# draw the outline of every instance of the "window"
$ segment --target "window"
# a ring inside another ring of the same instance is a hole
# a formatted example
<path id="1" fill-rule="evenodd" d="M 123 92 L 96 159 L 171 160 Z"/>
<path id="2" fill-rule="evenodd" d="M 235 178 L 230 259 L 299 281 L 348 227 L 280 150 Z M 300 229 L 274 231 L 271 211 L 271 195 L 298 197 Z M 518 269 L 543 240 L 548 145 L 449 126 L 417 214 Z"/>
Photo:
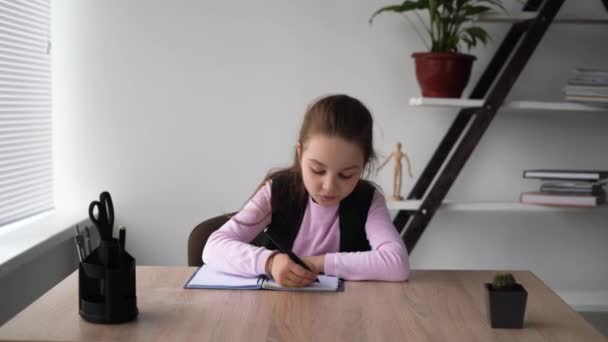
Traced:
<path id="1" fill-rule="evenodd" d="M 50 35 L 50 7 L 49 0 L 0 0 L 0 226 L 53 208 L 52 151 L 52 135 Z"/>

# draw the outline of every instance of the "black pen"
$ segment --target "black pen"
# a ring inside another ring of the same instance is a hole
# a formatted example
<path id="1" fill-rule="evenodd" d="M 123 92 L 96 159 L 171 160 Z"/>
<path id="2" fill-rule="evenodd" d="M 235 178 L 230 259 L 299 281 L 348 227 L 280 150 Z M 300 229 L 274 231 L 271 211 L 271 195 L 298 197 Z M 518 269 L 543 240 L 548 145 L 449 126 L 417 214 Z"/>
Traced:
<path id="1" fill-rule="evenodd" d="M 75 240 L 77 247 L 78 256 L 81 263 L 86 257 L 86 253 L 83 240 L 79 229 L 77 224 L 75 228 L 76 229 L 76 233 Z"/>
<path id="2" fill-rule="evenodd" d="M 86 254 L 88 255 L 92 252 L 91 243 L 91 239 L 90 230 L 88 226 L 85 226 L 84 239 L 84 240 L 86 247 Z"/>
<path id="3" fill-rule="evenodd" d="M 126 229 L 124 226 L 120 226 L 119 230 L 118 247 L 118 256 L 119 262 L 122 262 L 123 258 L 123 254 L 125 253 L 126 233 Z"/>
<path id="4" fill-rule="evenodd" d="M 264 228 L 264 233 L 269 240 L 278 248 L 281 253 L 287 254 L 290 259 L 294 262 L 307 270 L 312 272 L 312 270 L 297 256 L 290 250 L 284 248 L 275 241 L 270 234 L 268 230 L 270 228 Z M 319 281 L 318 277 L 315 281 L 315 282 L 319 282 Z"/>

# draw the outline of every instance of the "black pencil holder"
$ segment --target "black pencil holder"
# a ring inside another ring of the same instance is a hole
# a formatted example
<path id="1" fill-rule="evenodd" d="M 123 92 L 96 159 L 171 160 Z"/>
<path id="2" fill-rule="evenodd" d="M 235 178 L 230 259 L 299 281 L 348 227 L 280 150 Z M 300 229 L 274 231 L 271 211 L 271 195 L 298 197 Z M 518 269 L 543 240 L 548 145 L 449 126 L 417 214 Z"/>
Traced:
<path id="1" fill-rule="evenodd" d="M 136 318 L 138 314 L 136 292 L 135 259 L 120 246 L 117 239 L 101 240 L 100 245 L 79 264 L 79 313 L 82 318 L 91 322 L 98 323 L 113 324 L 127 322 Z"/>

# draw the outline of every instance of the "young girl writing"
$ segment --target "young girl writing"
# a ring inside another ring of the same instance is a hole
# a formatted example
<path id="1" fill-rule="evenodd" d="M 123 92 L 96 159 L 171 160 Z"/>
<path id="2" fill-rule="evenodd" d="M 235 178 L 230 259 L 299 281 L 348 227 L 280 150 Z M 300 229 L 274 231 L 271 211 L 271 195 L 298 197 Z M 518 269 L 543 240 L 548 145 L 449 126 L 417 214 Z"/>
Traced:
<path id="1" fill-rule="evenodd" d="M 360 101 L 346 95 L 333 95 L 322 98 L 311 105 L 305 114 L 295 151 L 295 159 L 292 166 L 269 174 L 240 212 L 209 237 L 202 256 L 204 263 L 228 273 L 249 276 L 265 274 L 284 286 L 299 287 L 313 283 L 320 272 L 350 280 L 378 280 L 405 281 L 409 274 L 409 259 L 403 242 L 391 221 L 384 196 L 369 182 L 361 178 L 376 157 L 373 148 L 373 122 L 370 112 Z M 267 226 L 274 240 L 297 255 L 309 266 L 309 270 L 294 263 L 286 254 L 278 253 L 277 247 L 267 240 L 263 248 L 250 244 Z"/>

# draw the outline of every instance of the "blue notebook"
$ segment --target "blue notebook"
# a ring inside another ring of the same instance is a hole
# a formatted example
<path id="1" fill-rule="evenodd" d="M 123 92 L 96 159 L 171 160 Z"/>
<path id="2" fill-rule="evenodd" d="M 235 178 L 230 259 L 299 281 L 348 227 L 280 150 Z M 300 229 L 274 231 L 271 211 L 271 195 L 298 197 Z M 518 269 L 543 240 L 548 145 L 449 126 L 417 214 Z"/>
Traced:
<path id="1" fill-rule="evenodd" d="M 245 277 L 227 274 L 217 270 L 207 265 L 204 265 L 196 270 L 184 287 L 188 289 L 224 289 L 247 290 L 259 290 L 263 289 L 272 290 L 301 291 L 338 291 L 340 286 L 340 279 L 337 277 L 322 275 L 318 276 L 319 282 L 305 287 L 296 288 L 290 287 L 284 287 L 262 275 L 258 277 Z"/>

